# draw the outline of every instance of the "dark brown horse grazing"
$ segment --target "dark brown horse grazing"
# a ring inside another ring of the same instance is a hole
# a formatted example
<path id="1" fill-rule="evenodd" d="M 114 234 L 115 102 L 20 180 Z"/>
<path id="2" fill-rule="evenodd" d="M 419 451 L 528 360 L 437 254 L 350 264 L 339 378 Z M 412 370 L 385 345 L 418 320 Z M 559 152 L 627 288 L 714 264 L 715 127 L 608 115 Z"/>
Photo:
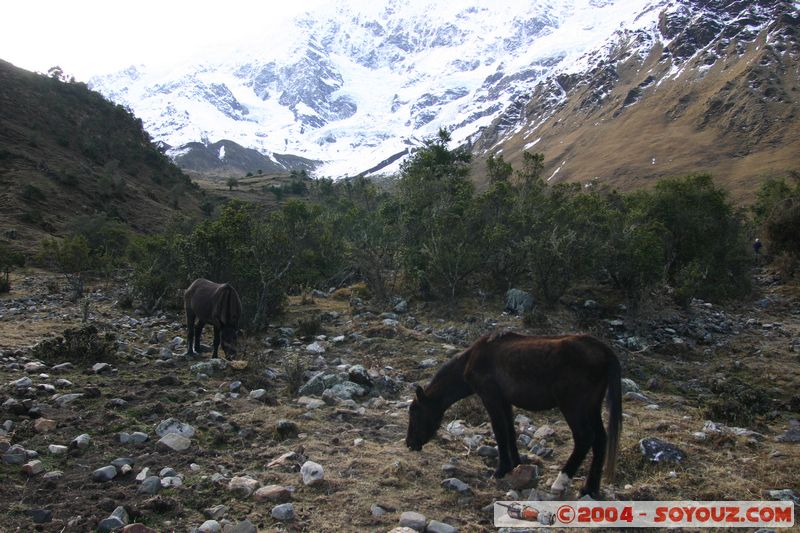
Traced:
<path id="1" fill-rule="evenodd" d="M 499 451 L 499 465 L 494 475 L 501 478 L 521 462 L 516 443 L 512 406 L 537 411 L 559 407 L 572 431 L 574 449 L 550 490 L 561 494 L 568 486 L 591 447 L 593 456 L 586 483 L 581 493 L 598 497 L 604 459 L 607 479 L 613 479 L 618 443 L 622 424 L 621 401 L 621 369 L 617 357 L 606 344 L 588 335 L 572 335 L 552 337 L 532 337 L 509 332 L 482 336 L 472 346 L 443 365 L 426 388 L 417 386 L 416 397 L 411 403 L 406 445 L 417 451 L 434 436 L 442 421 L 445 411 L 454 403 L 474 393 L 479 396 L 489 414 Z M 609 405 L 608 436 L 602 422 L 602 402 L 607 394 Z"/>
<path id="2" fill-rule="evenodd" d="M 184 297 L 188 331 L 188 352 L 191 356 L 200 351 L 200 341 L 204 324 L 212 324 L 214 333 L 213 348 L 213 357 L 217 357 L 219 347 L 221 342 L 226 355 L 231 357 L 236 355 L 236 342 L 238 331 L 238 323 L 242 310 L 241 301 L 236 291 L 228 284 L 219 284 L 200 278 L 193 282 L 185 292 Z"/>

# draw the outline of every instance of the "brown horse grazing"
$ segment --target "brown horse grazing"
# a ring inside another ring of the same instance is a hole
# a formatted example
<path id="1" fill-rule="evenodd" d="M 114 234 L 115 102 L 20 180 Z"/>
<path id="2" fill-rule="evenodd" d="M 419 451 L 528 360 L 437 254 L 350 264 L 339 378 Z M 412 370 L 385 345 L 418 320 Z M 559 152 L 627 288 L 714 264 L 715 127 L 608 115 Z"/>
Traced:
<path id="1" fill-rule="evenodd" d="M 236 291 L 228 284 L 219 284 L 200 278 L 193 282 L 185 292 L 184 297 L 188 331 L 188 352 L 190 356 L 200 351 L 200 341 L 204 324 L 212 324 L 214 333 L 213 346 L 213 357 L 217 357 L 219 347 L 221 342 L 226 355 L 231 357 L 236 355 L 236 342 L 238 331 L 238 323 L 242 310 L 241 301 Z"/>
<path id="2" fill-rule="evenodd" d="M 517 448 L 512 406 L 537 411 L 559 407 L 572 431 L 574 449 L 550 490 L 561 494 L 565 491 L 591 447 L 593 458 L 582 494 L 598 497 L 604 459 L 607 479 L 613 478 L 622 423 L 621 402 L 621 368 L 615 353 L 602 342 L 588 335 L 571 335 L 552 337 L 532 337 L 509 332 L 482 336 L 472 346 L 443 365 L 426 388 L 417 386 L 416 397 L 411 403 L 406 445 L 417 452 L 434 436 L 442 421 L 445 411 L 454 403 L 472 394 L 478 394 L 488 412 L 499 450 L 499 465 L 494 475 L 499 479 L 521 462 Z M 602 402 L 607 394 L 609 405 L 608 436 L 602 422 Z"/>

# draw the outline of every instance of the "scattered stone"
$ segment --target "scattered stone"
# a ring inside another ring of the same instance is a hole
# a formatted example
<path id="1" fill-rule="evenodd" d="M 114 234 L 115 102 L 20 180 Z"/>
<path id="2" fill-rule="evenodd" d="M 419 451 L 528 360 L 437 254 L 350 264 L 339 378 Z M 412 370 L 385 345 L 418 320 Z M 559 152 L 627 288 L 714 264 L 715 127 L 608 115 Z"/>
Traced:
<path id="1" fill-rule="evenodd" d="M 128 472 L 136 462 L 131 458 L 124 457 L 122 458 L 118 458 L 112 461 L 110 465 L 114 466 L 120 473 L 125 466 L 129 467 Z"/>
<path id="2" fill-rule="evenodd" d="M 284 419 L 281 419 L 276 422 L 275 431 L 276 435 L 280 438 L 283 439 L 295 437 L 298 435 L 299 431 L 298 427 L 296 423 L 292 421 Z"/>
<path id="3" fill-rule="evenodd" d="M 621 382 L 622 388 L 622 393 L 625 394 L 629 392 L 633 392 L 637 393 L 641 392 L 639 387 L 632 379 L 626 378 L 622 378 Z"/>
<path id="4" fill-rule="evenodd" d="M 206 518 L 214 520 L 220 520 L 228 512 L 229 508 L 224 505 L 216 505 L 212 507 L 204 510 L 203 509 L 203 513 Z"/>
<path id="5" fill-rule="evenodd" d="M 163 478 L 166 477 L 173 477 L 178 475 L 177 471 L 174 469 L 170 467 L 165 467 L 159 472 L 159 476 Z"/>
<path id="6" fill-rule="evenodd" d="M 26 376 L 16 380 L 12 383 L 17 389 L 22 390 L 30 388 L 33 384 L 32 379 Z"/>
<path id="7" fill-rule="evenodd" d="M 92 366 L 92 370 L 95 374 L 99 374 L 108 373 L 112 372 L 112 366 L 108 363 L 103 362 L 101 363 L 97 363 Z"/>
<path id="8" fill-rule="evenodd" d="M 146 442 L 149 438 L 148 434 L 141 432 L 135 432 L 130 434 L 126 432 L 121 432 L 119 435 L 119 442 L 122 444 L 140 444 Z"/>
<path id="9" fill-rule="evenodd" d="M 776 441 L 786 443 L 800 443 L 800 427 L 792 426 L 782 434 L 776 437 Z"/>
<path id="10" fill-rule="evenodd" d="M 424 533 L 458 533 L 458 529 L 448 524 L 434 520 L 431 520 L 427 525 Z"/>
<path id="11" fill-rule="evenodd" d="M 534 433 L 533 438 L 537 440 L 546 439 L 552 437 L 557 432 L 549 426 L 545 425 L 538 428 Z"/>
<path id="12" fill-rule="evenodd" d="M 476 452 L 478 456 L 489 458 L 494 458 L 498 457 L 498 451 L 496 447 L 486 445 L 482 445 L 478 447 Z"/>
<path id="13" fill-rule="evenodd" d="M 427 518 L 423 515 L 417 512 L 407 511 L 402 513 L 399 519 L 399 525 L 416 531 L 423 532 L 427 524 Z"/>
<path id="14" fill-rule="evenodd" d="M 27 460 L 27 455 L 26 451 L 21 445 L 15 444 L 8 449 L 3 455 L 3 461 L 8 464 L 16 465 L 20 465 L 24 464 Z"/>
<path id="15" fill-rule="evenodd" d="M 771 490 L 765 491 L 765 495 L 773 500 L 782 501 L 793 501 L 796 505 L 800 504 L 800 499 L 796 493 L 791 489 L 780 489 L 776 490 Z"/>
<path id="16" fill-rule="evenodd" d="M 267 396 L 267 391 L 264 389 L 255 389 L 255 390 L 249 392 L 249 398 L 258 401 L 265 400 Z"/>
<path id="17" fill-rule="evenodd" d="M 161 478 L 161 484 L 162 488 L 177 488 L 183 486 L 183 479 L 179 476 L 170 476 Z"/>
<path id="18" fill-rule="evenodd" d="M 513 469 L 505 478 L 509 483 L 512 489 L 517 490 L 536 487 L 538 480 L 538 470 L 535 465 L 527 464 L 520 464 Z"/>
<path id="19" fill-rule="evenodd" d="M 116 467 L 109 465 L 96 470 L 92 473 L 92 477 L 93 481 L 100 482 L 105 482 L 110 481 L 116 477 L 118 473 Z"/>
<path id="20" fill-rule="evenodd" d="M 25 511 L 25 514 L 29 516 L 33 522 L 37 524 L 41 524 L 48 523 L 52 521 L 52 511 L 47 509 L 31 509 Z"/>
<path id="21" fill-rule="evenodd" d="M 34 430 L 39 433 L 45 433 L 53 430 L 57 428 L 57 423 L 55 420 L 40 418 L 34 421 Z"/>
<path id="22" fill-rule="evenodd" d="M 129 523 L 129 519 L 128 514 L 123 506 L 117 506 L 110 516 L 102 521 L 98 525 L 98 531 L 102 533 L 110 532 L 122 528 Z"/>
<path id="23" fill-rule="evenodd" d="M 231 527 L 227 526 L 224 529 L 224 533 L 258 533 L 258 530 L 254 524 L 248 520 L 244 520 L 237 523 Z"/>
<path id="24" fill-rule="evenodd" d="M 158 533 L 157 531 L 144 525 L 140 523 L 133 523 L 135 524 L 130 524 L 124 527 L 121 531 L 121 533 Z"/>
<path id="25" fill-rule="evenodd" d="M 56 372 L 66 372 L 71 370 L 75 367 L 74 366 L 71 362 L 67 362 L 56 365 L 54 365 L 51 369 L 51 371 Z"/>
<path id="26" fill-rule="evenodd" d="M 463 495 L 470 494 L 471 490 L 469 486 L 465 483 L 457 478 L 450 478 L 443 480 L 442 485 L 444 488 L 455 491 Z"/>
<path id="27" fill-rule="evenodd" d="M 370 387 L 372 386 L 372 381 L 367 371 L 364 366 L 360 365 L 355 365 L 350 367 L 348 371 L 348 377 L 349 381 L 363 386 Z"/>
<path id="28" fill-rule="evenodd" d="M 68 394 L 60 395 L 54 399 L 59 408 L 63 408 L 70 403 L 85 395 L 81 393 L 72 393 Z"/>
<path id="29" fill-rule="evenodd" d="M 47 365 L 40 362 L 29 362 L 24 365 L 24 371 L 28 373 L 38 373 L 43 371 L 47 369 Z"/>
<path id="30" fill-rule="evenodd" d="M 198 529 L 198 533 L 221 533 L 222 529 L 220 523 L 216 520 L 206 520 Z"/>
<path id="31" fill-rule="evenodd" d="M 242 499 L 248 498 L 253 492 L 259 488 L 260 483 L 256 480 L 246 476 L 238 476 L 231 479 L 228 485 L 228 490 L 234 493 L 238 497 Z"/>
<path id="32" fill-rule="evenodd" d="M 135 479 L 137 480 L 135 481 L 141 482 L 145 480 L 149 475 L 150 468 L 148 467 L 144 467 L 137 475 Z"/>
<path id="33" fill-rule="evenodd" d="M 169 451 L 182 452 L 188 450 L 191 446 L 191 441 L 190 439 L 176 433 L 168 433 L 157 442 L 157 447 L 163 451 Z"/>
<path id="34" fill-rule="evenodd" d="M 161 486 L 161 479 L 157 476 L 147 476 L 142 482 L 137 491 L 139 494 L 154 495 L 158 493 L 162 487 Z"/>
<path id="35" fill-rule="evenodd" d="M 511 289 L 505 293 L 505 310 L 515 313 L 517 315 L 522 315 L 532 310 L 534 306 L 534 301 L 533 296 L 526 292 L 519 289 Z"/>
<path id="36" fill-rule="evenodd" d="M 307 409 L 311 410 L 320 408 L 326 405 L 325 402 L 319 399 L 307 397 L 308 396 L 303 396 L 297 399 L 297 404 L 304 405 Z"/>
<path id="37" fill-rule="evenodd" d="M 432 368 L 438 366 L 438 360 L 434 358 L 429 358 L 420 362 L 419 365 L 420 368 Z"/>
<path id="38" fill-rule="evenodd" d="M 316 341 L 311 344 L 307 345 L 305 348 L 306 351 L 313 354 L 322 354 L 326 353 L 326 343 L 323 341 Z"/>
<path id="39" fill-rule="evenodd" d="M 91 442 L 91 437 L 87 434 L 81 434 L 71 441 L 69 446 L 72 450 L 73 448 L 81 450 L 88 448 Z"/>
<path id="40" fill-rule="evenodd" d="M 642 454 L 651 462 L 664 463 L 678 463 L 685 459 L 686 455 L 682 450 L 671 444 L 656 438 L 645 438 L 639 441 L 639 447 Z"/>
<path id="41" fill-rule="evenodd" d="M 289 521 L 294 519 L 294 512 L 292 503 L 284 503 L 274 506 L 271 512 L 272 517 L 278 520 L 285 521 Z"/>
<path id="42" fill-rule="evenodd" d="M 43 463 L 39 460 L 35 460 L 27 463 L 22 466 L 22 472 L 30 477 L 38 474 L 44 471 Z"/>
<path id="43" fill-rule="evenodd" d="M 164 420 L 157 425 L 155 431 L 159 437 L 163 437 L 169 434 L 177 434 L 189 438 L 193 437 L 195 433 L 195 429 L 190 425 L 173 418 L 169 418 Z"/>
<path id="44" fill-rule="evenodd" d="M 290 500 L 292 496 L 292 491 L 287 487 L 276 485 L 267 485 L 256 490 L 253 496 L 255 500 L 265 502 L 273 502 L 284 503 Z"/>
<path id="45" fill-rule="evenodd" d="M 650 400 L 644 395 L 640 393 L 636 392 L 628 392 L 623 395 L 623 400 L 629 400 L 643 402 L 650 402 Z"/>
<path id="46" fill-rule="evenodd" d="M 55 455 L 62 455 L 67 453 L 69 447 L 61 445 L 52 444 L 48 446 L 48 450 L 50 454 Z"/>
<path id="47" fill-rule="evenodd" d="M 217 371 L 222 371 L 227 368 L 228 364 L 225 360 L 217 358 L 206 361 L 200 362 L 193 365 L 190 368 L 192 372 L 210 375 L 214 374 Z"/>
<path id="48" fill-rule="evenodd" d="M 306 461 L 302 466 L 300 471 L 303 483 L 308 486 L 313 486 L 321 483 L 324 479 L 324 471 L 321 465 L 312 461 Z"/>
<path id="49" fill-rule="evenodd" d="M 42 479 L 49 482 L 53 482 L 58 481 L 62 476 L 63 478 L 63 472 L 58 470 L 54 470 L 46 473 L 42 476 Z"/>
<path id="50" fill-rule="evenodd" d="M 383 516 L 389 512 L 381 506 L 377 504 L 373 504 L 370 509 L 371 513 L 373 517 L 379 517 Z"/>

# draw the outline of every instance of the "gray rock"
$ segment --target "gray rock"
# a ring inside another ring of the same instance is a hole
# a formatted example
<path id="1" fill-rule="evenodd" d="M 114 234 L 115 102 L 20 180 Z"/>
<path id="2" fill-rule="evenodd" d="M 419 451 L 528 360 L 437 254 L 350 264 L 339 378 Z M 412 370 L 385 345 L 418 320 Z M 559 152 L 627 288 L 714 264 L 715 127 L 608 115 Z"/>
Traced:
<path id="1" fill-rule="evenodd" d="M 479 446 L 476 452 L 479 456 L 483 457 L 492 458 L 498 457 L 498 451 L 496 447 L 487 445 Z"/>
<path id="2" fill-rule="evenodd" d="M 220 524 L 217 520 L 207 520 L 196 530 L 200 533 L 222 533 L 222 528 Z"/>
<path id="3" fill-rule="evenodd" d="M 156 434 L 160 437 L 163 437 L 168 434 L 177 434 L 189 438 L 193 437 L 195 433 L 195 429 L 190 425 L 182 422 L 174 418 L 169 418 L 164 420 L 158 424 L 155 430 Z"/>
<path id="4" fill-rule="evenodd" d="M 20 465 L 24 464 L 27 460 L 27 456 L 26 451 L 21 445 L 15 444 L 8 449 L 3 455 L 3 462 L 14 465 Z"/>
<path id="5" fill-rule="evenodd" d="M 208 375 L 212 375 L 216 372 L 225 370 L 228 365 L 226 361 L 218 358 L 214 358 L 207 361 L 200 362 L 193 365 L 190 368 L 192 372 L 205 374 Z"/>
<path id="6" fill-rule="evenodd" d="M 258 401 L 265 400 L 267 396 L 267 391 L 264 389 L 255 389 L 255 390 L 249 392 L 249 398 Z"/>
<path id="7" fill-rule="evenodd" d="M 116 477 L 118 472 L 116 467 L 110 465 L 95 470 L 92 474 L 92 480 L 98 482 L 105 482 L 110 481 Z"/>
<path id="8" fill-rule="evenodd" d="M 80 393 L 72 393 L 68 394 L 60 395 L 54 399 L 58 407 L 62 408 L 74 401 L 84 396 L 84 394 Z"/>
<path id="9" fill-rule="evenodd" d="M 141 432 L 135 432 L 130 434 L 126 432 L 121 432 L 119 435 L 119 442 L 122 444 L 140 444 L 146 442 L 149 438 L 148 434 Z"/>
<path id="10" fill-rule="evenodd" d="M 373 517 L 379 517 L 383 516 L 389 512 L 378 504 L 373 504 L 370 510 Z"/>
<path id="11" fill-rule="evenodd" d="M 191 446 L 191 440 L 188 438 L 176 433 L 169 433 L 160 439 L 157 443 L 157 448 L 163 451 L 169 451 L 182 452 L 188 450 Z"/>
<path id="12" fill-rule="evenodd" d="M 766 491 L 766 494 L 770 499 L 780 501 L 793 501 L 796 505 L 800 504 L 800 499 L 796 493 L 791 489 L 780 489 L 776 490 L 772 490 Z"/>
<path id="13" fill-rule="evenodd" d="M 32 379 L 26 376 L 17 380 L 12 383 L 16 388 L 22 390 L 30 388 L 33 384 Z"/>
<path id="14" fill-rule="evenodd" d="M 524 291 L 517 289 L 511 289 L 505 293 L 505 310 L 510 311 L 518 315 L 522 315 L 533 310 L 534 305 L 534 300 L 532 295 Z"/>
<path id="15" fill-rule="evenodd" d="M 308 382 L 301 386 L 297 393 L 301 396 L 313 396 L 322 394 L 326 387 L 324 377 L 324 372 L 318 372 L 311 377 Z"/>
<path id="16" fill-rule="evenodd" d="M 417 512 L 407 511 L 402 513 L 399 519 L 399 525 L 402 527 L 407 527 L 416 531 L 423 532 L 427 524 L 427 518 L 423 515 Z"/>
<path id="17" fill-rule="evenodd" d="M 58 480 L 62 477 L 63 477 L 63 472 L 58 470 L 56 470 L 45 473 L 42 477 L 43 480 L 51 482 L 54 482 Z"/>
<path id="18" fill-rule="evenodd" d="M 359 384 L 350 381 L 346 381 L 334 385 L 329 389 L 330 393 L 336 398 L 340 400 L 350 400 L 356 397 L 361 397 L 367 395 L 367 390 Z"/>
<path id="19" fill-rule="evenodd" d="M 120 529 L 127 525 L 129 521 L 128 515 L 124 507 L 118 506 L 109 517 L 105 519 L 98 524 L 98 532 L 105 533 Z"/>
<path id="20" fill-rule="evenodd" d="M 69 448 L 75 448 L 81 450 L 88 448 L 91 442 L 91 437 L 87 434 L 81 434 L 71 441 Z"/>
<path id="21" fill-rule="evenodd" d="M 44 471 L 44 467 L 42 461 L 38 460 L 34 460 L 27 463 L 22 466 L 22 472 L 28 476 L 34 476 L 39 474 Z"/>
<path id="22" fill-rule="evenodd" d="M 52 444 L 48 446 L 48 450 L 51 455 L 62 455 L 67 453 L 69 447 L 61 445 Z"/>
<path id="23" fill-rule="evenodd" d="M 628 392 L 623 395 L 623 400 L 629 401 L 650 402 L 649 398 L 642 394 L 637 392 Z"/>
<path id="24" fill-rule="evenodd" d="M 621 382 L 622 388 L 622 393 L 624 394 L 630 392 L 638 393 L 641 392 L 639 386 L 632 380 L 628 378 L 622 378 Z"/>
<path id="25" fill-rule="evenodd" d="M 448 524 L 434 520 L 431 520 L 427 525 L 425 532 L 428 533 L 458 533 L 458 529 Z"/>
<path id="26" fill-rule="evenodd" d="M 419 363 L 419 367 L 424 368 L 432 368 L 438 366 L 439 363 L 437 359 L 431 358 L 429 358 L 424 360 Z"/>
<path id="27" fill-rule="evenodd" d="M 406 300 L 401 300 L 394 306 L 393 310 L 395 313 L 402 314 L 407 313 L 409 308 L 408 303 Z"/>
<path id="28" fill-rule="evenodd" d="M 30 517 L 33 522 L 37 524 L 41 524 L 48 523 L 52 521 L 52 511 L 47 509 L 31 509 L 25 511 L 25 514 Z"/>
<path id="29" fill-rule="evenodd" d="M 541 439 L 546 439 L 551 437 L 555 434 L 555 430 L 554 430 L 549 426 L 545 425 L 538 428 L 533 434 L 533 438 L 538 440 Z"/>
<path id="30" fill-rule="evenodd" d="M 313 354 L 322 354 L 326 353 L 327 348 L 326 347 L 326 343 L 323 341 L 316 341 L 304 347 L 306 351 Z"/>
<path id="31" fill-rule="evenodd" d="M 161 486 L 161 479 L 157 476 L 149 476 L 144 479 L 139 487 L 137 492 L 141 494 L 154 495 L 158 493 L 162 487 Z"/>
<path id="32" fill-rule="evenodd" d="M 224 533 L 258 533 L 256 526 L 248 520 L 244 520 L 239 522 L 232 526 L 225 526 Z"/>
<path id="33" fill-rule="evenodd" d="M 469 494 L 472 492 L 469 486 L 465 483 L 457 478 L 449 478 L 442 481 L 442 486 L 447 489 L 455 491 L 463 495 Z"/>
<path id="34" fill-rule="evenodd" d="M 73 369 L 74 365 L 70 362 L 66 362 L 56 365 L 54 365 L 51 369 L 51 371 L 56 372 L 66 372 Z"/>
<path id="35" fill-rule="evenodd" d="M 286 521 L 293 520 L 294 516 L 293 503 L 284 503 L 275 506 L 271 511 L 271 516 L 277 520 Z"/>
<path id="36" fill-rule="evenodd" d="M 204 516 L 209 519 L 214 520 L 220 520 L 229 510 L 228 506 L 222 505 L 217 505 L 203 510 Z"/>
<path id="37" fill-rule="evenodd" d="M 136 462 L 131 458 L 124 457 L 122 458 L 118 458 L 112 461 L 111 464 L 113 466 L 120 472 L 121 472 L 124 466 L 132 467 Z"/>
<path id="38" fill-rule="evenodd" d="M 324 471 L 321 465 L 312 461 L 306 461 L 302 466 L 300 472 L 303 483 L 308 486 L 313 486 L 321 483 L 324 479 Z"/>
<path id="39" fill-rule="evenodd" d="M 228 485 L 228 490 L 234 493 L 238 497 L 244 499 L 248 498 L 255 491 L 259 488 L 260 483 L 255 479 L 245 476 L 236 476 L 231 479 Z"/>
<path id="40" fill-rule="evenodd" d="M 256 490 L 253 496 L 255 500 L 273 502 L 284 503 L 291 499 L 292 491 L 290 488 L 279 485 L 267 485 Z"/>
<path id="41" fill-rule="evenodd" d="M 348 377 L 349 381 L 367 387 L 371 387 L 372 381 L 366 369 L 361 365 L 353 365 L 348 371 Z"/>
<path id="42" fill-rule="evenodd" d="M 112 371 L 112 367 L 109 363 L 101 362 L 102 363 L 97 363 L 92 366 L 92 371 L 96 374 L 110 373 Z"/>
<path id="43" fill-rule="evenodd" d="M 639 442 L 639 447 L 641 452 L 649 461 L 659 463 L 678 463 L 685 459 L 686 455 L 682 450 L 671 444 L 656 438 L 643 438 Z"/>
<path id="44" fill-rule="evenodd" d="M 800 443 L 800 427 L 792 426 L 782 434 L 776 437 L 776 441 L 780 442 L 789 443 Z"/>

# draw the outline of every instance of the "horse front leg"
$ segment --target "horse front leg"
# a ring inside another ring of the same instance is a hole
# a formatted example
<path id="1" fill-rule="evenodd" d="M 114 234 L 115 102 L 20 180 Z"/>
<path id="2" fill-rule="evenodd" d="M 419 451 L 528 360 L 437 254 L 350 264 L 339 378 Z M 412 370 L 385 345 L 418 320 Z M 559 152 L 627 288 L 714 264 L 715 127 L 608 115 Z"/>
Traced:
<path id="1" fill-rule="evenodd" d="M 516 443 L 512 438 L 509 443 L 509 436 L 514 433 L 513 424 L 512 420 L 508 415 L 511 410 L 511 406 L 497 395 L 492 393 L 484 394 L 478 393 L 489 415 L 492 428 L 494 433 L 498 448 L 499 464 L 494 473 L 494 477 L 498 479 L 501 478 L 511 471 L 519 462 L 519 457 L 516 448 Z M 516 464 L 514 458 L 516 454 Z M 514 450 L 512 453 L 512 446 Z"/>
<path id="2" fill-rule="evenodd" d="M 213 352 L 212 357 L 217 359 L 218 355 L 218 351 L 220 344 L 220 328 L 214 325 L 213 330 Z"/>
<path id="3" fill-rule="evenodd" d="M 187 308 L 186 312 L 187 324 L 187 340 L 188 348 L 187 355 L 191 357 L 195 354 L 193 350 L 193 342 L 196 336 L 195 329 L 195 315 Z"/>

